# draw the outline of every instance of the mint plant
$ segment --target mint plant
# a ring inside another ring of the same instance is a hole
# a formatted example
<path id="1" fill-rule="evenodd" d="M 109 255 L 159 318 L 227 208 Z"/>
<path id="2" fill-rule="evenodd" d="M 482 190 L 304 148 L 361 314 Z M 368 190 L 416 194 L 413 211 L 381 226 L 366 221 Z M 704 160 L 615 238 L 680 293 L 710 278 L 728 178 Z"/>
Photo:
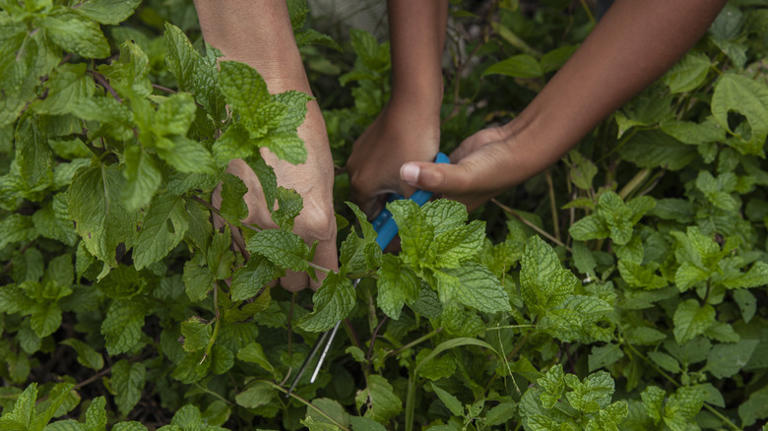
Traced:
<path id="1" fill-rule="evenodd" d="M 765 308 L 768 280 L 768 172 L 764 155 L 768 130 L 767 7 L 759 1 L 731 0 L 699 44 L 662 78 L 600 125 L 559 163 L 471 215 L 458 203 L 438 199 L 420 207 L 405 199 L 387 204 L 400 228 L 401 251 L 383 254 L 365 214 L 349 201 L 347 173 L 337 170 L 335 194 L 339 237 L 339 271 L 312 264 L 314 248 L 291 231 L 304 202 L 295 191 L 281 187 L 258 151 L 262 146 L 289 163 L 304 163 L 308 154 L 296 133 L 310 97 L 297 91 L 271 95 L 258 72 L 245 64 L 225 60 L 202 40 L 191 3 L 182 1 L 0 0 L 0 359 L 0 426 L 3 430 L 168 431 L 264 429 L 359 430 L 627 430 L 764 429 L 768 414 L 768 316 Z M 445 151 L 490 121 L 502 121 L 532 98 L 596 24 L 587 3 L 551 2 L 534 6 L 505 0 L 480 7 L 452 2 L 442 130 Z M 291 22 L 327 124 L 336 164 L 343 167 L 353 142 L 389 98 L 389 46 L 363 30 L 346 31 L 310 15 L 305 1 L 289 0 Z M 276 229 L 244 224 L 246 185 L 224 169 L 231 158 L 243 158 L 259 177 Z M 315 383 L 305 374 L 292 394 L 287 389 L 318 336 L 342 320 L 341 330 Z M 317 292 L 288 293 L 274 284 L 288 269 L 324 279 Z M 221 205 L 212 205 L 211 194 L 220 185 Z"/>

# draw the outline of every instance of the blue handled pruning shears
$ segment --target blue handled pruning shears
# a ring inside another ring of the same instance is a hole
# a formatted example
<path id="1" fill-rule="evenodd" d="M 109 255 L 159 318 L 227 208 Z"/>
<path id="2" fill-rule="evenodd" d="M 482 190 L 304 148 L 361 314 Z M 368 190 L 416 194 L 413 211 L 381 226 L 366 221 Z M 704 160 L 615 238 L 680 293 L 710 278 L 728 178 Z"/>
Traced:
<path id="1" fill-rule="evenodd" d="M 332 329 L 324 333 L 318 338 L 309 354 L 303 363 L 286 394 L 287 397 L 293 392 L 310 363 L 313 358 L 324 344 L 321 355 L 310 379 L 310 383 L 314 383 L 325 359 L 329 351 L 340 325 L 341 321 L 338 321 Z M 384 208 L 373 221 L 372 225 L 378 235 L 376 241 L 383 251 L 387 247 L 393 238 L 397 235 L 398 227 L 394 220 L 390 211 Z M 414 201 L 420 206 L 424 205 L 432 196 L 432 192 L 421 190 L 416 190 L 409 199 Z M 441 152 L 435 157 L 435 163 L 450 163 L 448 156 Z M 400 195 L 392 194 L 387 201 L 392 201 L 405 198 Z M 361 279 L 354 280 L 355 288 Z"/>

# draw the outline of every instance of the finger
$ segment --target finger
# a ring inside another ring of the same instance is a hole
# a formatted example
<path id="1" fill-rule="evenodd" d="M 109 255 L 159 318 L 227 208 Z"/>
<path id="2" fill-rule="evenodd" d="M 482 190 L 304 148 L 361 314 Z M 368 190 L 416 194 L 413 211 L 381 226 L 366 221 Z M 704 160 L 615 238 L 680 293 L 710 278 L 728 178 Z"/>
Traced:
<path id="1" fill-rule="evenodd" d="M 402 165 L 400 172 L 401 179 L 413 187 L 438 193 L 462 193 L 467 190 L 472 181 L 472 174 L 467 167 L 467 165 L 459 164 L 439 164 L 423 162 L 409 162 Z"/>
<path id="2" fill-rule="evenodd" d="M 493 127 L 491 128 L 484 129 L 468 137 L 451 153 L 450 158 L 452 163 L 456 163 L 470 154 L 476 151 L 481 147 L 494 142 L 502 141 L 505 137 L 501 128 L 497 127 Z"/>

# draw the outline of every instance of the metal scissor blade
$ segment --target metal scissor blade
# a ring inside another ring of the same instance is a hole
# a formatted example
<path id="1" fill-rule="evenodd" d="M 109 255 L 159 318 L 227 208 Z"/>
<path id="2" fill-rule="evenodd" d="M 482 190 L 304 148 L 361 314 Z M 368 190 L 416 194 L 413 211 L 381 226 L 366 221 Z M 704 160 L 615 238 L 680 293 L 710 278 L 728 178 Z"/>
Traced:
<path id="1" fill-rule="evenodd" d="M 311 361 L 314 357 L 326 339 L 329 335 L 328 331 L 322 334 L 316 341 L 311 350 L 309 354 L 305 359 L 295 377 L 285 396 L 288 398 L 298 384 L 301 378 L 308 367 Z M 327 350 L 327 347 L 323 350 Z"/>

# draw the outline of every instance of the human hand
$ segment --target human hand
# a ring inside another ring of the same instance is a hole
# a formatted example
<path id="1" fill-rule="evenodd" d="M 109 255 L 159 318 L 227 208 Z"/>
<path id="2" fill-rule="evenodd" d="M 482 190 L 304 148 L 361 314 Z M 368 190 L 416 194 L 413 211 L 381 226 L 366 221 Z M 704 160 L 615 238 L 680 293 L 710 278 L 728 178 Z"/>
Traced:
<path id="1" fill-rule="evenodd" d="M 413 105 L 397 104 L 390 101 L 377 118 L 354 143 L 353 150 L 347 162 L 352 190 L 352 199 L 359 204 L 362 210 L 370 215 L 377 213 L 383 206 L 385 196 L 389 193 L 396 193 L 408 196 L 417 189 L 401 180 L 399 173 L 401 165 L 408 161 L 432 161 L 439 149 L 439 111 L 420 108 Z"/>
<path id="2" fill-rule="evenodd" d="M 334 270 L 338 270 L 338 263 L 336 247 L 336 225 L 333 207 L 332 191 L 333 183 L 333 165 L 324 124 L 319 107 L 314 100 L 308 103 L 308 112 L 304 123 L 298 129 L 298 135 L 304 140 L 307 151 L 307 161 L 299 166 L 280 160 L 264 147 L 260 151 L 267 164 L 274 168 L 278 185 L 295 190 L 303 199 L 303 209 L 295 220 L 293 231 L 309 244 L 318 242 L 313 262 L 319 266 Z M 263 191 L 256 175 L 247 163 L 240 159 L 231 160 L 226 171 L 242 179 L 249 191 L 243 196 L 249 212 L 243 223 L 254 224 L 262 228 L 277 228 L 267 207 Z M 320 281 L 309 280 L 307 273 L 289 271 L 280 280 L 281 286 L 292 292 L 301 290 L 310 285 L 314 290 L 320 286 Z M 220 196 L 214 195 L 214 206 L 220 201 Z"/>
<path id="3" fill-rule="evenodd" d="M 490 198 L 521 181 L 525 175 L 526 170 L 514 169 L 520 164 L 521 158 L 514 152 L 516 138 L 509 125 L 501 127 L 493 127 L 482 130 L 467 138 L 450 154 L 451 164 L 440 164 L 424 162 L 410 162 L 403 164 L 400 170 L 400 178 L 411 186 L 441 194 L 446 198 L 462 202 L 471 210 L 481 205 Z"/>

